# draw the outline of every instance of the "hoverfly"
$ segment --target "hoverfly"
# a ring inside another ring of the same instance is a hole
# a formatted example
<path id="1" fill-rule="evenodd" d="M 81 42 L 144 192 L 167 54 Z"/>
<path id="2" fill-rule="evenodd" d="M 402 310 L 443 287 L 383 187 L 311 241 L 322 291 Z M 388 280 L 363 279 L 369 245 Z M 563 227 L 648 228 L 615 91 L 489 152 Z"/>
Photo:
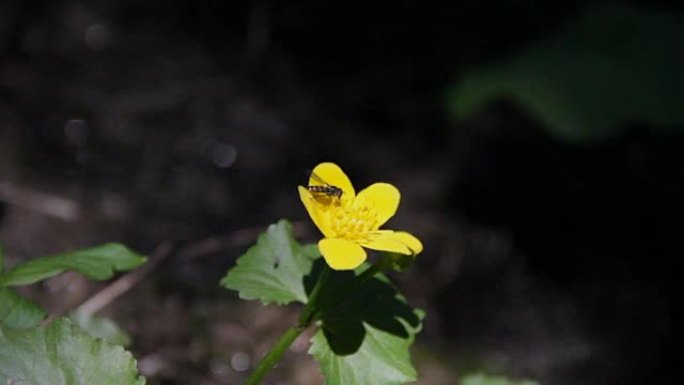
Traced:
<path id="1" fill-rule="evenodd" d="M 332 197 L 341 198 L 343 191 L 342 189 L 336 186 L 330 184 L 326 182 L 320 177 L 316 174 L 312 172 L 311 175 L 311 179 L 317 181 L 315 182 L 319 184 L 313 185 L 309 184 L 307 187 L 308 190 L 313 193 L 323 194 L 327 196 Z"/>

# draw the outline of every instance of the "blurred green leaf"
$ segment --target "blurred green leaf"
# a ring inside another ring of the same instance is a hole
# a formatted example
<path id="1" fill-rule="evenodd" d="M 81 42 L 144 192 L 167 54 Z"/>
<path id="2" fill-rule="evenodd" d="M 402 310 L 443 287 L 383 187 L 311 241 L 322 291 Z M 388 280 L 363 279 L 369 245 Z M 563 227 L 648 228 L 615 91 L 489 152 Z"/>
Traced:
<path id="1" fill-rule="evenodd" d="M 404 271 L 411 267 L 415 264 L 415 256 L 402 254 L 398 253 L 388 252 L 381 253 L 381 258 L 383 266 L 383 270 L 387 269 L 391 269 L 395 271 Z"/>
<path id="2" fill-rule="evenodd" d="M 125 271 L 133 269 L 144 263 L 146 258 L 135 253 L 119 243 L 110 243 L 88 249 L 64 253 L 35 259 L 16 266 L 0 275 L 0 286 L 12 286 L 25 285 L 40 281 L 68 270 L 80 272 L 90 279 L 99 280 L 109 279 L 117 271 Z"/>
<path id="3" fill-rule="evenodd" d="M 403 384 L 416 380 L 417 374 L 411 363 L 409 348 L 413 343 L 415 335 L 420 330 L 423 312 L 409 307 L 402 296 L 390 285 L 386 277 L 379 275 L 358 286 L 354 279 L 358 272 L 333 272 L 319 298 L 322 309 L 320 330 L 314 335 L 309 353 L 313 355 L 320 364 L 327 385 L 388 385 Z M 352 295 L 340 301 L 341 293 L 346 293 L 353 287 Z M 315 282 L 316 272 L 309 277 L 309 282 Z"/>
<path id="4" fill-rule="evenodd" d="M 562 139 L 577 141 L 594 141 L 616 134 L 626 123 L 649 123 L 662 130 L 681 130 L 684 125 L 684 110 L 680 107 L 684 96 L 684 19 L 681 15 L 649 10 L 633 6 L 615 4 L 589 7 L 584 14 L 557 34 L 489 68 L 467 72 L 449 92 L 448 103 L 454 116 L 459 118 L 471 114 L 493 98 L 501 96 L 511 97 L 544 123 L 552 135 Z"/>
<path id="5" fill-rule="evenodd" d="M 528 380 L 514 381 L 506 377 L 502 376 L 494 376 L 482 374 L 473 374 L 467 376 L 462 379 L 460 383 L 463 385 L 538 385 L 538 383 L 534 381 Z"/>
<path id="6" fill-rule="evenodd" d="M 26 329 L 11 329 L 0 325 L 0 384 L 60 385 L 145 385 L 145 379 L 139 376 L 134 358 L 120 346 L 112 346 L 102 340 L 96 339 L 74 327 L 69 320 L 63 319 L 52 322 L 49 326 Z"/>
<path id="7" fill-rule="evenodd" d="M 69 319 L 76 325 L 89 334 L 94 337 L 103 339 L 111 344 L 116 345 L 126 346 L 130 345 L 131 340 L 129 335 L 125 332 L 111 319 L 94 315 L 90 315 L 80 312 L 76 312 L 69 315 Z"/>
<path id="8" fill-rule="evenodd" d="M 36 305 L 28 300 L 22 297 L 14 291 L 8 288 L 0 287 L 0 326 L 4 326 L 10 328 L 26 328 L 36 326 L 46 317 L 46 313 Z"/>
<path id="9" fill-rule="evenodd" d="M 270 225 L 266 232 L 260 235 L 256 245 L 252 247 L 238 259 L 236 264 L 221 281 L 222 286 L 239 292 L 240 298 L 247 299 L 259 299 L 264 305 L 273 302 L 279 304 L 285 304 L 295 301 L 306 303 L 307 299 L 303 283 L 303 278 L 311 269 L 313 259 L 320 255 L 316 245 L 301 246 L 294 238 L 291 224 L 285 220 L 281 220 L 276 224 Z"/>

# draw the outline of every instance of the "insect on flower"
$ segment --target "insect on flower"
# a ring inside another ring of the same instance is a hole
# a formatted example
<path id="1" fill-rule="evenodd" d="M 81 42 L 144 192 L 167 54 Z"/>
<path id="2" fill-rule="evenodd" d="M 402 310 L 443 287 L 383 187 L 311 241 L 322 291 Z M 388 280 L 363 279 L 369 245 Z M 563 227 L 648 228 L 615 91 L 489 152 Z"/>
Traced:
<path id="1" fill-rule="evenodd" d="M 326 182 L 320 177 L 316 174 L 312 172 L 309 185 L 307 187 L 308 190 L 313 193 L 323 194 L 332 197 L 341 198 L 343 191 L 341 188 L 330 184 Z M 318 184 L 311 184 L 311 181 L 313 181 Z"/>
<path id="2" fill-rule="evenodd" d="M 336 270 L 348 270 L 355 269 L 367 259 L 366 249 L 390 252 L 414 257 L 423 250 L 423 245 L 416 237 L 407 232 L 380 228 L 397 212 L 400 200 L 400 191 L 394 186 L 385 182 L 374 183 L 362 190 L 357 194 L 350 180 L 338 165 L 330 162 L 319 163 L 314 169 L 308 185 L 298 187 L 300 198 L 312 220 L 324 236 L 318 243 L 319 249 L 329 266 Z M 326 183 L 320 176 L 335 184 Z"/>

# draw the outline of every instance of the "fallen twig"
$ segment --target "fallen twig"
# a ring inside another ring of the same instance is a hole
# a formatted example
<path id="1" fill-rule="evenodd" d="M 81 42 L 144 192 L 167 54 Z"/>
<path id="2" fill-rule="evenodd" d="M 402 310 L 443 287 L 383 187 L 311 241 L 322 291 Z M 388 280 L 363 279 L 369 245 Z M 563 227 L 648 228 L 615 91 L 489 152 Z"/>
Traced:
<path id="1" fill-rule="evenodd" d="M 97 312 L 106 306 L 114 300 L 132 288 L 152 271 L 164 260 L 172 254 L 172 245 L 170 241 L 164 241 L 157 246 L 151 255 L 148 263 L 137 269 L 124 275 L 91 297 L 80 305 L 75 311 L 87 315 L 91 315 Z"/>

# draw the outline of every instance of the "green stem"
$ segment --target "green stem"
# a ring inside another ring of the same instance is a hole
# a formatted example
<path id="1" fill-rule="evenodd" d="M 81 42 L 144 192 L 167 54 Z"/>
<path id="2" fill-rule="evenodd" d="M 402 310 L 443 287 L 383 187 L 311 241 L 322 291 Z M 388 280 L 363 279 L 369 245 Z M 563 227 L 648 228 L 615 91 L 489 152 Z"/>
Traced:
<path id="1" fill-rule="evenodd" d="M 316 283 L 307 303 L 299 318 L 299 327 L 308 327 L 314 318 L 314 316 L 317 311 L 316 307 L 317 307 L 318 298 L 322 289 L 326 282 L 329 274 L 329 268 L 326 264 L 321 272 Z"/>
<path id="2" fill-rule="evenodd" d="M 300 315 L 298 325 L 290 328 L 284 333 L 276 343 L 261 360 L 255 369 L 248 378 L 245 385 L 258 385 L 266 374 L 270 371 L 281 358 L 287 349 L 302 332 L 310 325 L 314 315 L 317 301 L 323 286 L 327 280 L 329 270 L 326 265 L 320 274 L 312 292 L 304 309 Z"/>
<path id="3" fill-rule="evenodd" d="M 298 326 L 289 328 L 280 338 L 277 342 L 271 349 L 262 359 L 246 381 L 245 385 L 258 385 L 266 374 L 272 369 L 295 339 L 307 328 Z"/>
<path id="4" fill-rule="evenodd" d="M 246 385 L 259 385 L 262 379 L 275 365 L 281 358 L 287 349 L 302 332 L 310 325 L 312 321 L 320 316 L 321 309 L 317 308 L 317 303 L 322 289 L 327 281 L 329 274 L 329 267 L 325 266 L 320 274 L 307 303 L 299 318 L 299 322 L 297 326 L 289 328 L 280 338 L 276 344 L 271 349 L 262 359 L 247 380 Z M 339 305 L 366 282 L 371 279 L 380 271 L 382 267 L 380 263 L 376 263 L 354 278 L 350 285 L 345 297 L 338 299 L 334 306 Z"/>

